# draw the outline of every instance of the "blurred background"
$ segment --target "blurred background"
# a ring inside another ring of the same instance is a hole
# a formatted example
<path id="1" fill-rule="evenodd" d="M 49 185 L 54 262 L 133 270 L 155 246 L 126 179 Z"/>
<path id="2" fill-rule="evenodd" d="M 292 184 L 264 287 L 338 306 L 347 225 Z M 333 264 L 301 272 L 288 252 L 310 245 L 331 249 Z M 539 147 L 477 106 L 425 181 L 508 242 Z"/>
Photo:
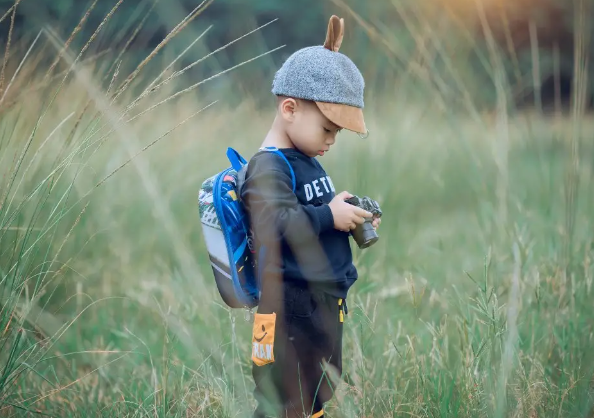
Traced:
<path id="1" fill-rule="evenodd" d="M 0 0 L 0 416 L 249 417 L 253 408 L 251 368 L 251 318 L 224 305 L 216 291 L 198 216 L 198 193 L 203 181 L 230 165 L 224 153 L 230 145 L 248 159 L 259 146 L 274 117 L 272 78 L 285 59 L 297 49 L 324 42 L 329 17 L 334 14 L 345 19 L 345 37 L 340 51 L 352 58 L 366 78 L 365 115 L 371 134 L 365 141 L 348 132 L 341 133 L 336 147 L 321 161 L 337 188 L 377 199 L 384 214 L 377 245 L 353 252 L 360 278 L 349 295 L 349 314 L 345 323 L 343 383 L 327 410 L 329 417 L 594 417 L 593 221 L 593 78 L 591 62 L 594 6 L 589 0 L 323 0 L 278 1 L 96 0 Z"/>
<path id="2" fill-rule="evenodd" d="M 266 27 L 216 53 L 216 57 L 187 73 L 187 77 L 197 79 L 237 64 L 280 46 L 285 47 L 204 87 L 216 89 L 218 96 L 230 100 L 243 96 L 268 97 L 273 73 L 291 53 L 302 47 L 323 43 L 328 16 L 335 13 L 348 21 L 342 51 L 354 59 L 364 73 L 370 92 L 380 91 L 397 98 L 407 94 L 432 95 L 438 92 L 444 102 L 463 105 L 465 100 L 485 107 L 495 102 L 489 43 L 501 54 L 501 65 L 509 84 L 510 97 L 517 104 L 532 104 L 541 102 L 549 106 L 557 94 L 567 102 L 570 92 L 574 69 L 575 2 L 560 0 L 477 1 L 465 0 L 416 2 L 405 0 L 358 2 L 342 0 L 280 2 L 272 0 L 245 2 L 233 0 L 206 1 L 204 11 L 187 28 L 168 43 L 166 54 L 173 56 L 180 53 L 206 29 L 213 26 L 192 48 L 192 52 L 179 61 L 180 65 L 189 64 L 194 57 L 216 50 L 262 26 Z M 202 2 L 177 0 L 165 1 L 123 1 L 92 45 L 90 51 L 118 51 L 129 43 L 123 68 L 132 68 L 157 46 L 180 21 Z M 96 1 L 57 0 L 50 2 L 41 1 L 20 3 L 14 18 L 14 39 L 23 44 L 30 42 L 40 29 L 50 26 L 66 40 L 91 5 L 93 10 L 71 44 L 73 48 L 81 48 L 117 2 L 102 0 Z M 6 40 L 11 19 L 5 19 L 1 38 Z M 0 5 L 6 11 L 13 4 L 13 0 L 1 0 Z M 591 20 L 591 8 L 589 4 L 584 9 L 584 19 Z M 593 48 L 588 32 L 585 36 L 586 48 Z M 588 83 L 588 101 L 591 105 L 591 83 Z M 534 80 L 534 71 L 538 71 L 538 80 Z M 536 53 L 538 65 L 534 67 Z"/>

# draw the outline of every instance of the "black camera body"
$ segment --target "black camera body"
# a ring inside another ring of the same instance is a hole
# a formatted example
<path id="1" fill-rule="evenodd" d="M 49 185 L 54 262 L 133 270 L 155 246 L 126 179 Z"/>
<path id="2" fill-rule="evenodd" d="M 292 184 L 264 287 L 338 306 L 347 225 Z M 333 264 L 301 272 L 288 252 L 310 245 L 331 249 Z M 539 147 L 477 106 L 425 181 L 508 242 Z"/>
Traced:
<path id="1" fill-rule="evenodd" d="M 345 202 L 363 209 L 373 214 L 373 216 L 369 218 L 365 218 L 365 222 L 362 224 L 357 224 L 356 228 L 351 233 L 355 241 L 360 249 L 368 248 L 378 241 L 379 237 L 372 224 L 374 218 L 379 218 L 382 216 L 382 212 L 378 203 L 374 200 L 366 196 L 362 197 L 354 196 L 348 199 L 345 199 Z"/>

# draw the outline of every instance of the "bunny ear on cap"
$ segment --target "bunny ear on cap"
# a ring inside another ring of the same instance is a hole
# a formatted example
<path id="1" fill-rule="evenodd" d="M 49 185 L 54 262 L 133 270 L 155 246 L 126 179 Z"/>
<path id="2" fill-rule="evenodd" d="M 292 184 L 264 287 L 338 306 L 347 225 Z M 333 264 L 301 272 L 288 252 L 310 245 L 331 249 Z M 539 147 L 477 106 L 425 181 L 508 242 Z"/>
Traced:
<path id="1" fill-rule="evenodd" d="M 329 21 L 324 47 L 332 51 L 337 52 L 339 51 L 344 35 L 344 19 L 339 19 L 336 15 L 332 15 Z"/>
<path id="2" fill-rule="evenodd" d="M 339 103 L 316 101 L 316 103 L 321 112 L 331 121 L 340 127 L 365 135 L 368 134 L 363 115 L 362 108 Z M 342 43 L 344 35 L 344 19 L 336 16 L 332 15 L 329 21 L 324 47 L 333 52 L 338 52 Z"/>

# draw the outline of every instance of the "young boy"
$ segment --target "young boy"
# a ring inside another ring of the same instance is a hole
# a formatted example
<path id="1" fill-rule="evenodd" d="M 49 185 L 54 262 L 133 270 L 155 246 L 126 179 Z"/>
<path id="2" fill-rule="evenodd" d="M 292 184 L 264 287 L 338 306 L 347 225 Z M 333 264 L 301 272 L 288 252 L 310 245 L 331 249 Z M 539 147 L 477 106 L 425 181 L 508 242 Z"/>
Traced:
<path id="1" fill-rule="evenodd" d="M 332 15 L 324 45 L 305 48 L 290 56 L 275 76 L 272 91 L 277 97 L 276 117 L 262 145 L 280 150 L 284 157 L 262 150 L 254 155 L 250 161 L 240 193 L 250 219 L 259 260 L 262 293 L 253 328 L 252 343 L 253 378 L 256 386 L 255 394 L 258 404 L 254 417 L 324 417 L 323 404 L 330 400 L 342 371 L 342 335 L 347 293 L 357 278 L 357 270 L 353 264 L 349 238 L 349 232 L 373 214 L 343 201 L 352 195 L 347 192 L 336 194 L 333 183 L 316 158 L 328 152 L 334 144 L 339 130 L 346 129 L 362 134 L 367 134 L 362 111 L 364 84 L 363 76 L 349 58 L 338 52 L 343 36 L 343 20 Z M 373 224 L 376 228 L 381 221 L 375 218 Z"/>

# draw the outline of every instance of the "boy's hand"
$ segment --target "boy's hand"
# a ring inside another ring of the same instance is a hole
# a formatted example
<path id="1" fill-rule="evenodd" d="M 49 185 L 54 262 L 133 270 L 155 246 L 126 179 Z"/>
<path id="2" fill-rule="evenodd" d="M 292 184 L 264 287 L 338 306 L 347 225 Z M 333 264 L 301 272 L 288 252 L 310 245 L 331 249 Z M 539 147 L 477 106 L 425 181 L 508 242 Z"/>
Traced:
<path id="1" fill-rule="evenodd" d="M 381 218 L 379 218 L 375 217 L 372 222 L 372 225 L 374 229 L 377 229 L 381 223 Z"/>
<path id="2" fill-rule="evenodd" d="M 349 193 L 344 191 L 335 196 L 329 204 L 334 220 L 334 227 L 339 230 L 346 232 L 356 228 L 357 224 L 362 224 L 365 222 L 365 218 L 369 218 L 373 216 L 373 214 L 363 209 L 345 202 L 344 200 L 353 196 Z"/>

